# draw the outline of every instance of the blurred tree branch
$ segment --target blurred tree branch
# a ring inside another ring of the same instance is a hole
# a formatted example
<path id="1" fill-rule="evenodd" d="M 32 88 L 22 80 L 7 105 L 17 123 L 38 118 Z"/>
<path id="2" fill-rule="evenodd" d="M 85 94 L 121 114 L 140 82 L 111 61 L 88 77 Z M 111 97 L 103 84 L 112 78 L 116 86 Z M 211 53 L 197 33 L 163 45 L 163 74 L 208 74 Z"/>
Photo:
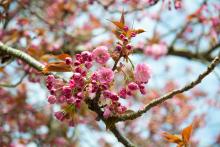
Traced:
<path id="1" fill-rule="evenodd" d="M 3 83 L 1 84 L 0 82 L 0 87 L 14 88 L 18 86 L 18 85 L 22 83 L 23 79 L 27 76 L 27 73 L 26 73 L 20 78 L 21 79 L 14 84 L 11 84 Z"/>

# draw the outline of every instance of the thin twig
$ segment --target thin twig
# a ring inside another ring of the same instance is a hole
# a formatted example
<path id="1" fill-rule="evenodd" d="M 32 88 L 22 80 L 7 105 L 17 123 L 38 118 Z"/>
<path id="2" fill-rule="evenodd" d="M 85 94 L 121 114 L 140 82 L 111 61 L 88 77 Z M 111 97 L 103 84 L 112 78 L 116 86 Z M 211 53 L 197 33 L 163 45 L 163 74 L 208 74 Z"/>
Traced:
<path id="1" fill-rule="evenodd" d="M 211 63 L 207 68 L 206 71 L 199 75 L 195 80 L 190 83 L 179 89 L 174 90 L 170 92 L 159 98 L 153 100 L 147 104 L 144 108 L 144 109 L 128 114 L 115 116 L 113 116 L 117 118 L 116 122 L 122 121 L 131 120 L 135 119 L 141 116 L 149 110 L 154 107 L 162 103 L 167 100 L 172 98 L 176 95 L 182 93 L 191 89 L 197 85 L 202 82 L 202 81 L 207 75 L 211 73 L 220 61 L 220 53 Z"/>

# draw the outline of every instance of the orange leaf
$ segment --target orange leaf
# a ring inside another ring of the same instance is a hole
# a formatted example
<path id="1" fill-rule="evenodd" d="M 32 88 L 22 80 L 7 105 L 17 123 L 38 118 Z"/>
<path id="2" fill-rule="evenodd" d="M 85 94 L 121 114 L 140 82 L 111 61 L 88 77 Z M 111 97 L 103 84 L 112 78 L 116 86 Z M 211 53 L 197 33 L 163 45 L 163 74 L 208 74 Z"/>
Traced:
<path id="1" fill-rule="evenodd" d="M 181 131 L 182 138 L 185 144 L 188 144 L 190 137 L 192 133 L 193 127 L 193 123 L 188 126 L 189 127 L 184 128 L 182 132 Z"/>
<path id="2" fill-rule="evenodd" d="M 182 143 L 182 140 L 180 136 L 178 135 L 173 135 L 169 133 L 165 132 L 163 132 L 162 135 L 166 141 L 173 143 L 180 144 Z"/>
<path id="3" fill-rule="evenodd" d="M 116 21 L 111 21 L 112 23 L 120 29 L 122 30 L 124 28 L 124 24 L 120 22 Z"/>
<path id="4" fill-rule="evenodd" d="M 120 23 L 124 24 L 123 25 L 124 27 L 125 21 L 124 11 L 122 11 L 121 18 L 120 19 Z"/>
<path id="5" fill-rule="evenodd" d="M 68 72 L 72 71 L 72 69 L 70 65 L 68 65 L 64 62 L 53 62 L 48 64 L 44 67 L 43 72 L 43 73 L 54 72 Z"/>
<path id="6" fill-rule="evenodd" d="M 32 47 L 27 48 L 27 51 L 29 54 L 37 59 L 38 59 L 43 55 L 43 51 L 39 49 L 34 47 L 35 46 L 30 46 Z"/>
<path id="7" fill-rule="evenodd" d="M 125 21 L 124 10 L 121 15 L 120 21 L 111 21 L 112 23 L 120 29 L 123 30 L 125 23 Z"/>
<path id="8" fill-rule="evenodd" d="M 65 60 L 66 57 L 70 57 L 71 59 L 71 56 L 67 54 L 63 53 L 64 54 L 57 55 L 56 57 L 61 60 Z"/>
<path id="9" fill-rule="evenodd" d="M 133 33 L 138 34 L 142 34 L 140 33 L 146 32 L 142 29 L 135 29 L 137 30 L 132 29 L 132 30 L 127 31 L 127 35 L 130 39 Z"/>
<path id="10" fill-rule="evenodd" d="M 136 34 L 140 34 L 146 31 L 142 29 L 138 29 L 136 30 L 135 31 Z"/>

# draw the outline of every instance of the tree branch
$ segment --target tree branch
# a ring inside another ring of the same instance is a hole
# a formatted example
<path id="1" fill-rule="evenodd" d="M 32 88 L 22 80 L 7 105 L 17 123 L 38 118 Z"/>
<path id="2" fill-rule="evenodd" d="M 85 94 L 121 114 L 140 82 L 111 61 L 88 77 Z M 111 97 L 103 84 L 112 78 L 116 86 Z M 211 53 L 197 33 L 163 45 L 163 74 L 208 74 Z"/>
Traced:
<path id="1" fill-rule="evenodd" d="M 0 52 L 7 54 L 20 59 L 31 66 L 39 71 L 42 71 L 44 67 L 44 65 L 29 55 L 22 51 L 15 49 L 3 44 L 4 43 L 0 42 Z"/>
<path id="2" fill-rule="evenodd" d="M 184 58 L 191 60 L 192 59 L 196 60 L 200 60 L 204 61 L 204 59 L 209 62 L 213 61 L 214 57 L 211 55 L 212 51 L 216 51 L 220 46 L 220 42 L 218 42 L 218 43 L 206 51 L 201 52 L 197 54 L 197 53 L 192 52 L 188 50 L 179 50 L 174 48 L 174 46 L 172 46 L 168 47 L 168 51 L 167 55 L 176 56 Z M 143 54 L 143 48 L 135 48 L 134 52 L 133 53 L 139 54 Z M 211 49 L 211 53 L 210 51 Z"/>
<path id="3" fill-rule="evenodd" d="M 220 61 L 220 53 L 211 63 L 207 68 L 206 71 L 199 75 L 195 80 L 190 83 L 179 89 L 174 90 L 170 92 L 159 98 L 153 100 L 147 104 L 144 108 L 145 109 L 140 110 L 136 112 L 131 113 L 123 115 L 114 116 L 112 117 L 116 119 L 116 122 L 122 121 L 131 120 L 135 119 L 141 116 L 149 110 L 154 107 L 162 103 L 167 100 L 172 98 L 176 95 L 182 93 L 191 89 L 197 85 L 202 82 L 202 81 L 207 75 L 211 73 Z"/>
<path id="4" fill-rule="evenodd" d="M 114 124 L 110 129 L 113 134 L 115 135 L 119 142 L 123 143 L 126 147 L 135 147 L 127 138 L 122 135 L 116 127 Z"/>

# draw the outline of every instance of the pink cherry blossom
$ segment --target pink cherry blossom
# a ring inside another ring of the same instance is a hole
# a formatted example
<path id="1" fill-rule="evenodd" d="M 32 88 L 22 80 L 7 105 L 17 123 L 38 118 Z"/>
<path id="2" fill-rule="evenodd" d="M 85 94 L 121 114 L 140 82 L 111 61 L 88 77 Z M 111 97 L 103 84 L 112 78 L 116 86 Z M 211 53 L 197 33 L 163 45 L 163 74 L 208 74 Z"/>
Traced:
<path id="1" fill-rule="evenodd" d="M 65 63 L 68 65 L 72 64 L 72 58 L 68 57 L 65 58 Z"/>
<path id="2" fill-rule="evenodd" d="M 166 55 L 167 51 L 167 46 L 163 43 L 159 43 L 161 44 L 153 44 L 146 47 L 144 51 L 144 54 L 152 57 L 155 59 L 157 59 L 161 57 L 162 56 Z"/>
<path id="3" fill-rule="evenodd" d="M 151 76 L 151 72 L 150 67 L 146 64 L 142 63 L 144 64 L 138 64 L 135 69 L 134 74 L 134 75 L 136 82 L 143 83 L 149 82 L 148 81 Z"/>
<path id="4" fill-rule="evenodd" d="M 101 64 L 105 64 L 108 60 L 110 58 L 110 54 L 108 52 L 108 48 L 105 46 L 101 46 L 97 47 L 97 48 L 93 50 L 92 55 L 96 62 Z"/>
<path id="5" fill-rule="evenodd" d="M 102 68 L 98 70 L 96 74 L 97 74 L 97 79 L 100 83 L 104 84 L 108 84 L 108 83 L 112 82 L 112 81 L 114 77 L 114 72 L 109 68 Z"/>

